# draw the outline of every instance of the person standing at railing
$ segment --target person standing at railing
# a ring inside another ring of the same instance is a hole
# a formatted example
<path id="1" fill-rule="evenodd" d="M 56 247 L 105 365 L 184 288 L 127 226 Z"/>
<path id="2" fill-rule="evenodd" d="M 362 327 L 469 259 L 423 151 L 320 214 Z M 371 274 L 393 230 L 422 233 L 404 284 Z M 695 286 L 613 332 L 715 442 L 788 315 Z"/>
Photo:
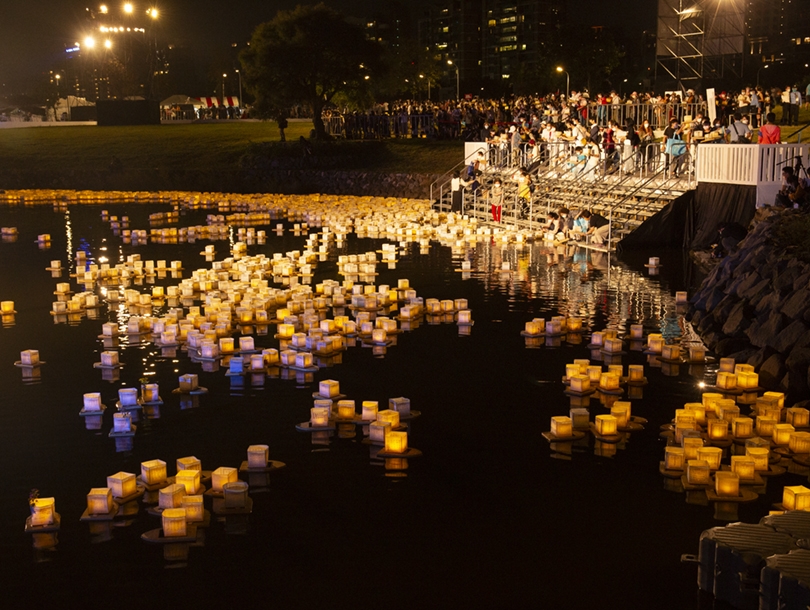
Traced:
<path id="1" fill-rule="evenodd" d="M 766 119 L 767 123 L 759 129 L 758 136 L 758 144 L 777 144 L 781 143 L 781 131 L 780 126 L 776 124 L 776 119 L 775 114 L 772 112 L 767 114 Z"/>
<path id="2" fill-rule="evenodd" d="M 462 181 L 460 175 L 460 173 L 457 169 L 453 174 L 450 184 L 451 192 L 451 212 L 461 212 L 462 204 Z"/>

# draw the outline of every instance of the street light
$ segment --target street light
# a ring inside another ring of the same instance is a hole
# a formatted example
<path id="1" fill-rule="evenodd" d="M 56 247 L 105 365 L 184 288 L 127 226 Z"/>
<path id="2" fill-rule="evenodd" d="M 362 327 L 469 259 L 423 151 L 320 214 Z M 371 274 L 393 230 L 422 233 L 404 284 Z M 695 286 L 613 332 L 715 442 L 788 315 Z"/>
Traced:
<path id="1" fill-rule="evenodd" d="M 556 66 L 556 71 L 559 73 L 565 73 L 566 75 L 566 87 L 565 98 L 567 99 L 570 94 L 570 77 L 569 73 L 560 66 Z"/>
<path id="2" fill-rule="evenodd" d="M 757 74 L 756 83 L 756 87 L 759 87 L 760 81 L 760 73 L 762 69 L 767 69 L 769 66 L 769 64 L 765 64 L 758 69 Z"/>
<path id="3" fill-rule="evenodd" d="M 242 88 L 241 73 L 239 69 L 235 69 L 235 73 L 236 72 L 238 76 L 239 88 L 239 97 L 238 102 L 240 109 L 242 105 Z"/>
<path id="4" fill-rule="evenodd" d="M 222 84 L 222 97 L 223 107 L 225 103 L 225 79 L 227 78 L 227 74 L 223 72 L 222 77 L 223 77 Z"/>
<path id="5" fill-rule="evenodd" d="M 447 64 L 454 67 L 456 72 L 456 100 L 460 99 L 459 73 L 459 69 L 457 65 L 455 65 L 453 61 L 449 59 L 448 58 L 447 63 Z"/>
<path id="6" fill-rule="evenodd" d="M 428 78 L 428 99 L 430 102 L 431 94 L 431 80 L 429 76 Z M 423 79 L 425 78 L 424 74 L 420 74 L 418 78 Z"/>
<path id="7" fill-rule="evenodd" d="M 133 5 L 130 3 L 125 3 L 123 6 L 123 11 L 128 14 L 132 14 L 134 9 Z"/>

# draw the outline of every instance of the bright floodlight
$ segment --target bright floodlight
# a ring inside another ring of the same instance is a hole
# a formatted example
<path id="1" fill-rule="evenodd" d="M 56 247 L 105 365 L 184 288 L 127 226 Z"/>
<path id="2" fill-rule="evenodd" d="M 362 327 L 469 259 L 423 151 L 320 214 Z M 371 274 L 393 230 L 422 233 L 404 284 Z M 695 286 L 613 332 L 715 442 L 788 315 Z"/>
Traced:
<path id="1" fill-rule="evenodd" d="M 564 72 L 564 70 L 561 66 L 557 66 L 556 69 L 557 72 L 560 73 Z"/>
<path id="2" fill-rule="evenodd" d="M 57 80 L 61 79 L 61 74 L 56 74 L 55 73 L 54 78 Z"/>
<path id="3" fill-rule="evenodd" d="M 448 66 L 449 65 L 453 65 L 453 61 L 449 59 L 447 61 Z"/>
<path id="4" fill-rule="evenodd" d="M 110 39 L 106 39 L 104 43 L 104 47 L 107 49 L 111 49 L 112 47 L 112 42 Z"/>
<path id="5" fill-rule="evenodd" d="M 107 14 L 108 12 L 108 7 L 105 5 L 103 4 L 99 6 L 99 12 L 102 14 Z"/>
<path id="6" fill-rule="evenodd" d="M 154 8 L 152 8 L 147 10 L 147 14 L 153 19 L 157 19 L 159 15 L 158 9 Z"/>
<path id="7" fill-rule="evenodd" d="M 89 36 L 84 39 L 83 44 L 86 47 L 90 49 L 94 48 L 95 44 L 95 40 L 93 37 Z"/>
<path id="8" fill-rule="evenodd" d="M 130 3 L 126 3 L 123 5 L 123 9 L 125 13 L 129 14 L 133 13 L 133 5 Z"/>

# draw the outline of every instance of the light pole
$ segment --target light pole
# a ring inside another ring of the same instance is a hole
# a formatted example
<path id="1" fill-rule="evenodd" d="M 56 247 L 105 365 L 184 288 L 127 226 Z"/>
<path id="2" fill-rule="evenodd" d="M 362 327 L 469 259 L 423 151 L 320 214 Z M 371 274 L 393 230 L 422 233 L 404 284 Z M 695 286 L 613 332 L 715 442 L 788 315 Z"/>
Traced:
<path id="1" fill-rule="evenodd" d="M 224 107 L 225 101 L 225 79 L 227 78 L 227 74 L 223 72 L 222 77 L 223 77 L 222 82 L 222 101 Z"/>
<path id="2" fill-rule="evenodd" d="M 428 99 L 430 102 L 431 94 L 431 81 L 430 77 L 427 78 L 428 84 Z M 418 78 L 423 79 L 425 78 L 424 74 L 420 74 Z"/>
<path id="3" fill-rule="evenodd" d="M 454 67 L 456 72 L 456 100 L 460 99 L 460 87 L 459 70 L 458 66 L 454 64 L 453 60 L 448 59 L 447 64 Z"/>
<path id="4" fill-rule="evenodd" d="M 570 77 L 569 73 L 560 66 L 556 66 L 556 71 L 559 73 L 566 73 L 566 86 L 565 99 L 567 100 L 570 93 Z"/>
<path id="5" fill-rule="evenodd" d="M 235 73 L 236 72 L 238 76 L 239 88 L 239 95 L 238 104 L 241 109 L 242 103 L 242 88 L 241 73 L 239 69 L 235 69 Z"/>
<path id="6" fill-rule="evenodd" d="M 762 69 L 766 69 L 769 68 L 769 64 L 765 64 L 758 69 L 757 74 L 756 83 L 756 87 L 759 87 L 760 81 L 760 73 Z"/>

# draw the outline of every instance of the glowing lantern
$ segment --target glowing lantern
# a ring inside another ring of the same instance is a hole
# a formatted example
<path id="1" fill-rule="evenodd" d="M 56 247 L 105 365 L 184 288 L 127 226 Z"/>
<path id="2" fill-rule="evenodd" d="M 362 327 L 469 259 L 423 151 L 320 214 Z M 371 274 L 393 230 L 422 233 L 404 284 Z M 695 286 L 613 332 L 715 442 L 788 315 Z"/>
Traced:
<path id="1" fill-rule="evenodd" d="M 200 483 L 201 471 L 197 470 L 181 470 L 175 476 L 175 482 L 184 486 L 186 494 L 192 495 L 197 493 L 200 488 Z"/>
<path id="2" fill-rule="evenodd" d="M 739 477 L 735 472 L 725 471 L 719 471 L 715 473 L 715 492 L 718 497 L 737 497 L 740 495 L 739 486 L 740 481 Z"/>
<path id="3" fill-rule="evenodd" d="M 334 398 L 339 395 L 339 382 L 334 380 L 323 380 L 319 382 L 319 395 L 325 397 Z"/>
<path id="4" fill-rule="evenodd" d="M 185 520 L 189 523 L 200 522 L 204 520 L 205 513 L 202 495 L 186 495 L 182 497 L 181 504 L 182 509 L 185 511 Z"/>
<path id="5" fill-rule="evenodd" d="M 382 421 L 378 420 L 373 422 L 369 426 L 369 437 L 372 443 L 380 444 L 384 444 L 386 436 L 391 432 L 391 421 Z"/>
<path id="6" fill-rule="evenodd" d="M 471 310 L 466 309 L 458 311 L 458 321 L 457 319 L 458 324 L 467 325 L 472 324 L 471 314 Z"/>
<path id="7" fill-rule="evenodd" d="M 709 465 L 709 469 L 713 471 L 720 468 L 722 458 L 723 450 L 717 447 L 706 446 L 708 447 L 701 447 L 697 453 L 697 459 L 706 461 Z"/>
<path id="8" fill-rule="evenodd" d="M 716 413 L 717 411 L 716 402 L 723 399 L 723 395 L 719 393 L 708 392 L 701 395 L 701 400 L 703 404 L 706 408 L 706 412 L 709 413 L 711 412 Z"/>
<path id="9" fill-rule="evenodd" d="M 387 409 L 378 412 L 377 421 L 390 422 L 392 429 L 398 428 L 400 424 L 400 413 L 396 411 L 391 409 Z"/>
<path id="10" fill-rule="evenodd" d="M 295 332 L 295 327 L 291 324 L 282 323 L 278 325 L 278 335 L 279 339 L 286 340 L 290 340 Z"/>
<path id="11" fill-rule="evenodd" d="M 113 506 L 112 492 L 108 486 L 104 488 L 91 488 L 87 496 L 87 510 L 90 515 L 106 515 L 112 510 Z"/>
<path id="12" fill-rule="evenodd" d="M 143 394 L 142 398 L 145 403 L 157 402 L 160 400 L 159 393 L 159 384 L 144 384 L 143 389 Z"/>
<path id="13" fill-rule="evenodd" d="M 706 409 L 702 403 L 687 403 L 683 406 L 687 411 L 693 414 L 695 419 L 695 423 L 702 426 L 706 424 Z"/>
<path id="14" fill-rule="evenodd" d="M 776 424 L 773 429 L 772 439 L 774 444 L 780 446 L 787 446 L 789 443 L 790 436 L 795 430 L 794 426 L 790 424 Z"/>
<path id="15" fill-rule="evenodd" d="M 260 354 L 252 354 L 250 357 L 250 370 L 254 372 L 259 372 L 263 371 L 264 367 L 264 357 Z"/>
<path id="16" fill-rule="evenodd" d="M 606 372 L 604 373 L 600 373 L 599 386 L 600 388 L 605 390 L 614 391 L 619 389 L 619 376 L 613 373 Z"/>
<path id="17" fill-rule="evenodd" d="M 378 401 L 362 401 L 362 410 L 361 419 L 367 421 L 371 421 L 376 420 L 378 411 Z"/>
<path id="18" fill-rule="evenodd" d="M 664 341 L 663 337 L 659 334 L 649 334 L 647 342 L 647 350 L 654 354 L 658 354 L 662 353 L 664 345 Z"/>
<path id="19" fill-rule="evenodd" d="M 634 324 L 630 326 L 630 338 L 633 340 L 639 340 L 643 339 L 643 326 L 639 324 Z"/>
<path id="20" fill-rule="evenodd" d="M 606 353 L 617 353 L 621 352 L 623 348 L 623 344 L 621 340 L 616 338 L 605 338 L 603 348 Z"/>
<path id="21" fill-rule="evenodd" d="M 703 446 L 703 439 L 698 436 L 685 436 L 682 441 L 682 446 L 684 450 L 685 459 L 688 460 L 698 459 L 698 452 Z"/>
<path id="22" fill-rule="evenodd" d="M 566 327 L 569 332 L 580 332 L 582 329 L 582 319 L 578 317 L 569 317 L 566 321 Z"/>
<path id="23" fill-rule="evenodd" d="M 594 332 L 591 336 L 591 344 L 595 347 L 602 347 L 604 344 L 604 332 Z"/>
<path id="24" fill-rule="evenodd" d="M 557 437 L 570 437 L 573 433 L 573 424 L 570 417 L 562 416 L 553 416 L 551 419 L 551 433 Z"/>
<path id="25" fill-rule="evenodd" d="M 168 508 L 163 511 L 161 515 L 162 521 L 163 534 L 165 538 L 180 537 L 184 537 L 187 535 L 186 518 L 186 511 L 182 508 Z"/>
<path id="26" fill-rule="evenodd" d="M 184 486 L 180 484 L 173 484 L 159 490 L 158 497 L 158 505 L 160 509 L 177 508 L 182 506 L 182 498 L 186 495 Z"/>
<path id="27" fill-rule="evenodd" d="M 718 388 L 728 390 L 732 390 L 736 389 L 737 385 L 737 376 L 733 373 L 721 371 L 717 373 L 717 377 L 716 384 Z"/>
<path id="28" fill-rule="evenodd" d="M 101 412 L 102 409 L 100 393 L 87 393 L 83 395 L 83 406 L 85 411 L 94 411 Z"/>
<path id="29" fill-rule="evenodd" d="M 178 471 L 185 470 L 194 470 L 201 471 L 201 462 L 198 458 L 191 456 L 187 457 L 179 458 L 176 461 L 176 468 Z"/>
<path id="30" fill-rule="evenodd" d="M 31 525 L 38 526 L 52 525 L 55 520 L 55 498 L 37 498 L 33 500 L 30 506 L 31 510 Z"/>
<path id="31" fill-rule="evenodd" d="M 314 427 L 323 427 L 328 426 L 329 421 L 330 409 L 329 407 L 314 407 L 309 410 L 311 411 L 310 424 Z"/>
<path id="32" fill-rule="evenodd" d="M 602 436 L 617 435 L 618 419 L 612 415 L 603 415 L 605 414 L 595 416 L 595 425 L 597 433 Z"/>
<path id="33" fill-rule="evenodd" d="M 578 429 L 587 428 L 589 427 L 589 411 L 585 408 L 570 408 L 569 412 L 569 416 L 572 422 L 573 427 Z"/>
<path id="34" fill-rule="evenodd" d="M 251 336 L 241 336 L 239 339 L 239 347 L 240 351 L 254 351 L 255 347 L 254 346 L 254 338 Z"/>
<path id="35" fill-rule="evenodd" d="M 294 333 L 291 338 L 292 340 L 292 346 L 296 348 L 305 348 L 306 346 L 307 335 L 304 333 L 298 332 L 300 333 Z"/>
<path id="36" fill-rule="evenodd" d="M 674 420 L 676 424 L 680 423 L 685 424 L 689 424 L 693 430 L 696 426 L 697 422 L 694 412 L 687 409 L 676 409 L 675 414 Z"/>
<path id="37" fill-rule="evenodd" d="M 102 351 L 101 354 L 101 365 L 104 367 L 115 367 L 119 366 L 118 352 L 114 351 Z"/>
<path id="38" fill-rule="evenodd" d="M 774 428 L 776 424 L 776 420 L 774 418 L 763 416 L 759 416 L 756 420 L 756 428 L 758 436 L 767 437 L 771 437 L 773 434 Z"/>
<path id="39" fill-rule="evenodd" d="M 718 410 L 718 416 L 725 420 L 731 424 L 735 418 L 739 417 L 740 409 L 733 400 L 729 400 L 723 399 L 715 403 Z"/>
<path id="40" fill-rule="evenodd" d="M 754 466 L 756 471 L 767 471 L 769 468 L 769 449 L 765 447 L 746 446 L 746 456 L 754 460 Z"/>
<path id="41" fill-rule="evenodd" d="M 801 485 L 796 486 L 786 486 L 783 490 L 783 498 L 782 503 L 785 510 L 791 510 L 810 511 L 810 489 Z"/>
<path id="42" fill-rule="evenodd" d="M 14 301 L 2 301 L 0 304 L 0 314 L 4 315 L 15 314 L 14 305 Z"/>
<path id="43" fill-rule="evenodd" d="M 759 381 L 757 373 L 749 371 L 740 371 L 736 373 L 737 377 L 737 383 L 738 387 L 744 390 L 758 387 Z"/>
<path id="44" fill-rule="evenodd" d="M 405 453 L 408 448 L 408 437 L 407 432 L 401 431 L 403 432 L 392 431 L 385 437 L 384 446 L 386 452 L 395 453 Z"/>
<path id="45" fill-rule="evenodd" d="M 731 471 L 736 473 L 740 480 L 746 481 L 747 480 L 753 480 L 755 475 L 755 460 L 749 457 L 742 455 L 731 456 Z"/>
<path id="46" fill-rule="evenodd" d="M 663 359 L 671 360 L 675 360 L 680 358 L 680 347 L 677 345 L 664 345 L 662 348 L 661 355 Z"/>
<path id="47" fill-rule="evenodd" d="M 238 375 L 244 373 L 244 362 L 241 356 L 233 356 L 229 362 L 229 373 L 232 375 Z"/>
<path id="48" fill-rule="evenodd" d="M 248 484 L 242 481 L 234 481 L 223 484 L 223 492 L 226 508 L 244 508 L 247 503 L 247 498 Z"/>
<path id="49" fill-rule="evenodd" d="M 768 391 L 763 393 L 762 398 L 776 401 L 778 406 L 780 409 L 784 408 L 785 394 L 781 392 Z"/>
<path id="50" fill-rule="evenodd" d="M 247 458 L 248 468 L 266 468 L 268 463 L 269 449 L 268 445 L 250 445 L 247 450 Z"/>
<path id="51" fill-rule="evenodd" d="M 355 400 L 341 400 L 337 402 L 338 413 L 338 417 L 342 419 L 354 419 L 356 414 Z"/>
<path id="52" fill-rule="evenodd" d="M 167 477 L 167 473 L 166 462 L 158 459 L 146 461 L 141 463 L 141 478 L 144 483 L 148 485 L 154 485 L 159 484 L 165 481 Z"/>
<path id="53" fill-rule="evenodd" d="M 630 403 L 622 401 L 618 401 L 611 406 L 610 414 L 617 419 L 617 428 L 625 428 L 629 425 L 630 411 Z"/>
<path id="54" fill-rule="evenodd" d="M 584 392 L 589 391 L 591 387 L 590 382 L 589 376 L 581 375 L 574 375 L 569 378 L 570 386 L 570 390 L 574 392 Z"/>
<path id="55" fill-rule="evenodd" d="M 265 366 L 274 366 L 278 365 L 279 361 L 279 351 L 273 348 L 268 349 L 264 349 L 262 352 L 263 361 Z"/>
<path id="56" fill-rule="evenodd" d="M 683 470 L 685 463 L 685 454 L 682 447 L 667 446 L 665 449 L 665 458 L 664 462 L 666 470 Z"/>
<path id="57" fill-rule="evenodd" d="M 524 333 L 527 335 L 537 335 L 542 334 L 544 329 L 545 321 L 543 320 L 542 324 L 533 320 L 525 322 Z"/>
<path id="58" fill-rule="evenodd" d="M 736 417 L 732 419 L 732 435 L 736 438 L 747 438 L 753 434 L 753 419 L 746 417 Z"/>
<path id="59" fill-rule="evenodd" d="M 295 359 L 295 366 L 298 368 L 309 368 L 313 366 L 313 354 L 309 352 L 305 352 L 296 354 Z"/>
<path id="60" fill-rule="evenodd" d="M 630 364 L 632 365 L 628 365 L 628 380 L 631 382 L 640 382 L 644 380 L 644 369 L 643 365 L 634 365 Z"/>
<path id="61" fill-rule="evenodd" d="M 229 467 L 219 467 L 212 472 L 212 490 L 215 491 L 221 492 L 224 484 L 238 480 L 238 473 L 237 469 Z M 190 492 L 187 489 L 187 493 L 194 493 L 194 491 Z"/>
<path id="62" fill-rule="evenodd" d="M 204 340 L 201 345 L 201 357 L 207 359 L 215 359 L 219 358 L 219 350 L 218 345 L 212 342 L 213 341 Z"/>
<path id="63" fill-rule="evenodd" d="M 191 392 L 197 390 L 198 386 L 198 376 L 195 374 L 184 374 L 179 377 L 179 387 L 180 391 L 186 393 Z"/>
<path id="64" fill-rule="evenodd" d="M 705 355 L 706 349 L 702 346 L 689 346 L 689 360 L 692 362 L 701 362 L 705 360 Z"/>
<path id="65" fill-rule="evenodd" d="M 675 435 L 675 441 L 678 443 L 683 443 L 684 438 L 688 436 L 690 432 L 691 433 L 695 431 L 695 426 L 693 417 L 687 420 L 679 421 L 675 423 L 674 431 Z"/>
<path id="66" fill-rule="evenodd" d="M 107 485 L 111 490 L 113 497 L 118 498 L 124 498 L 135 494 L 137 490 L 136 483 L 136 478 L 134 474 L 123 472 L 119 472 L 115 474 L 107 477 Z"/>
<path id="67" fill-rule="evenodd" d="M 798 454 L 805 454 L 810 453 L 810 432 L 793 432 L 790 436 L 788 445 L 791 452 Z"/>
<path id="68" fill-rule="evenodd" d="M 708 485 L 711 481 L 711 477 L 709 465 L 707 461 L 696 459 L 689 459 L 687 462 L 687 467 L 686 471 L 687 475 L 687 483 L 694 485 Z"/>
<path id="69" fill-rule="evenodd" d="M 387 340 L 387 333 L 385 329 L 381 328 L 374 328 L 371 332 L 372 338 L 372 342 L 377 343 L 385 343 Z"/>
<path id="70" fill-rule="evenodd" d="M 715 441 L 724 440 L 727 438 L 729 429 L 729 422 L 723 419 L 707 419 L 708 433 L 708 438 Z"/>
<path id="71" fill-rule="evenodd" d="M 281 364 L 284 366 L 295 366 L 296 361 L 296 357 L 299 352 L 292 350 L 283 350 L 280 354 Z"/>
<path id="72" fill-rule="evenodd" d="M 786 410 L 786 422 L 794 427 L 806 427 L 810 426 L 810 410 L 799 407 L 793 407 Z"/>
<path id="73" fill-rule="evenodd" d="M 721 358 L 719 364 L 719 372 L 726 372 L 733 373 L 735 370 L 735 360 L 732 358 Z"/>

